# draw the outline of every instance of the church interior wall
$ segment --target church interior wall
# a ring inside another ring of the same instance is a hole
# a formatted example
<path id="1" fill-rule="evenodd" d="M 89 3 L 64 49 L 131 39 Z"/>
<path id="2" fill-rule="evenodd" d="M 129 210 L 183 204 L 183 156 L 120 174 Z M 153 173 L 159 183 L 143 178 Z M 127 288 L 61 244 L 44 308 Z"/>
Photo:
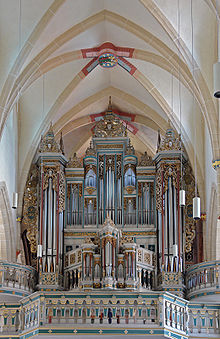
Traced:
<path id="1" fill-rule="evenodd" d="M 220 0 L 0 0 L 0 46 L 0 336 L 7 338 L 12 335 L 25 339 L 30 335 L 50 339 L 53 326 L 67 331 L 72 325 L 75 338 L 89 334 L 91 338 L 104 333 L 107 339 L 112 329 L 128 338 L 134 333 L 159 338 L 184 339 L 213 337 L 218 339 L 220 331 L 220 305 L 219 301 L 220 271 L 220 183 L 219 102 L 213 96 L 213 65 L 218 59 Z M 95 126 L 100 118 L 111 111 L 114 124 L 118 118 L 123 125 L 129 142 L 128 149 L 116 147 L 113 154 L 109 147 L 99 148 L 99 136 L 94 137 Z M 117 157 L 121 151 L 125 157 L 118 167 L 126 165 L 126 161 L 135 168 L 136 184 L 125 190 L 125 176 L 117 173 Z M 180 207 L 178 202 L 182 179 L 179 170 L 182 165 L 187 172 L 189 193 L 186 207 Z M 102 160 L 107 174 L 97 180 L 97 187 L 84 186 L 88 167 L 96 166 L 96 175 L 102 172 Z M 192 218 L 194 177 L 198 182 L 198 195 L 201 199 L 201 219 L 195 222 Z M 169 153 L 170 158 L 163 157 L 167 149 L 158 151 L 158 141 L 169 140 L 170 130 L 178 147 Z M 112 53 L 118 64 L 105 69 L 98 58 L 106 51 Z M 35 173 L 35 185 L 29 197 L 27 178 L 34 167 Z M 168 170 L 177 150 L 177 160 L 181 165 Z M 18 209 L 12 208 L 14 191 L 18 193 Z M 94 55 L 98 55 L 95 68 L 89 67 Z M 153 222 L 143 222 L 145 213 L 149 219 L 152 211 Z M 140 165 L 141 158 L 148 155 L 147 163 Z M 68 212 L 74 222 L 68 224 Z M 51 142 L 57 152 L 50 152 Z M 183 161 L 186 154 L 190 167 Z M 181 145 L 179 132 L 184 146 L 183 154 Z M 90 224 L 90 212 L 95 221 Z M 109 308 L 111 316 L 113 323 L 109 323 Z M 105 226 L 110 238 L 103 232 Z M 106 110 L 109 95 L 109 105 L 110 111 Z M 110 162 L 114 158 L 114 171 Z M 117 199 L 121 202 L 117 212 Z M 145 210 L 140 201 L 148 205 Z M 89 333 L 94 323 L 96 329 Z M 104 323 L 100 321 L 104 312 Z M 160 334 L 154 332 L 157 326 Z"/>

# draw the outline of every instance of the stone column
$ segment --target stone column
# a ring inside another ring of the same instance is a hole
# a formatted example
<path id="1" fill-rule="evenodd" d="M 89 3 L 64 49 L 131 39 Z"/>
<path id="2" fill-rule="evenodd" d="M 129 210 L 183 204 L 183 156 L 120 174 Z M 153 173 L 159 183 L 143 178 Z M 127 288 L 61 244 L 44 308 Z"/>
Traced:
<path id="1" fill-rule="evenodd" d="M 216 260 L 220 260 L 220 159 L 218 159 L 213 161 L 213 167 L 217 172 L 217 217 L 216 234 Z"/>

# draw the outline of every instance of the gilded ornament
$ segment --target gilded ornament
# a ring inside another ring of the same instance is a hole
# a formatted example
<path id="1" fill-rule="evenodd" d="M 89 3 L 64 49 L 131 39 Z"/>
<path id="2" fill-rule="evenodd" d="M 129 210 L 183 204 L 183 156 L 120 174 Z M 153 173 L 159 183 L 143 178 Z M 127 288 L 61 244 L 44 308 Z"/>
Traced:
<path id="1" fill-rule="evenodd" d="M 94 129 L 94 137 L 126 137 L 127 135 L 127 131 L 126 127 L 123 122 L 122 120 L 115 116 L 115 115 L 112 111 L 111 107 L 109 105 L 107 112 L 106 112 L 104 117 L 98 122 L 97 123 Z"/>
<path id="2" fill-rule="evenodd" d="M 52 122 L 48 131 L 45 136 L 46 137 L 42 137 L 41 140 L 39 147 L 39 149 L 38 149 L 40 153 L 51 152 L 62 153 L 62 151 L 65 151 L 60 149 L 60 145 L 55 141 L 54 132 L 53 133 Z"/>
<path id="3" fill-rule="evenodd" d="M 133 146 L 132 144 L 131 146 L 131 142 L 129 137 L 129 142 L 125 152 L 126 155 L 134 155 L 135 154 L 135 150 Z"/>
<path id="4" fill-rule="evenodd" d="M 87 149 L 85 153 L 87 157 L 88 156 L 96 156 L 96 151 L 94 147 L 93 148 L 93 144 L 91 140 L 90 145 Z"/>
<path id="5" fill-rule="evenodd" d="M 68 168 L 81 168 L 83 167 L 82 164 L 79 159 L 76 155 L 76 154 L 75 152 L 72 158 L 70 156 L 69 161 L 67 165 Z"/>
<path id="6" fill-rule="evenodd" d="M 144 151 L 146 152 L 142 155 L 139 163 L 138 166 L 151 166 L 155 165 L 153 163 L 152 157 L 148 155 L 146 151 Z"/>
<path id="7" fill-rule="evenodd" d="M 159 152 L 162 151 L 170 151 L 174 150 L 179 151 L 183 150 L 181 141 L 180 136 L 176 137 L 175 134 L 174 130 L 172 128 L 168 128 L 165 135 L 165 138 L 161 141 L 157 151 Z"/>
<path id="8" fill-rule="evenodd" d="M 36 253 L 36 249 L 37 245 L 36 241 L 38 229 L 38 224 L 37 201 L 37 187 L 39 178 L 38 177 L 39 175 L 38 170 L 36 165 L 32 165 L 29 172 L 28 178 L 26 184 L 24 196 L 24 203 L 23 212 L 22 227 L 23 231 L 25 228 L 27 231 L 27 237 L 30 243 L 30 249 L 32 253 Z"/>
<path id="9" fill-rule="evenodd" d="M 135 186 L 126 186 L 126 190 L 128 194 L 132 194 L 134 192 L 135 188 Z"/>

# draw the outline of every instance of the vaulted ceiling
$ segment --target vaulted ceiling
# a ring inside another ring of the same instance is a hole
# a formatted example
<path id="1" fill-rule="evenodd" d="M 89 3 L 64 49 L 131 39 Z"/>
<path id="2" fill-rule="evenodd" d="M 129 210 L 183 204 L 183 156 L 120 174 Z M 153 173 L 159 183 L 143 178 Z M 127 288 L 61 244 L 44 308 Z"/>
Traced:
<path id="1" fill-rule="evenodd" d="M 0 104 L 0 132 L 2 133 L 9 113 L 13 109 L 17 109 L 18 123 L 19 166 L 18 173 L 20 187 L 24 185 L 28 169 L 38 146 L 41 134 L 45 133 L 52 120 L 57 138 L 62 130 L 67 157 L 76 151 L 81 157 L 91 138 L 95 115 L 105 111 L 108 105 L 108 97 L 112 96 L 112 104 L 117 113 L 130 124 L 129 134 L 137 152 L 142 153 L 147 150 L 151 155 L 155 154 L 158 128 L 164 134 L 169 120 L 178 133 L 181 132 L 185 147 L 192 164 L 195 150 L 200 183 L 204 177 L 204 149 L 203 138 L 207 128 L 213 158 L 219 153 L 217 104 L 213 96 L 213 83 L 212 66 L 217 61 L 216 34 L 216 0 L 192 0 L 192 8 L 190 0 L 12 0 L 0 0 L 0 85 L 1 89 Z M 119 57 L 120 63 L 113 67 L 104 68 L 96 62 L 99 55 L 109 51 Z"/>

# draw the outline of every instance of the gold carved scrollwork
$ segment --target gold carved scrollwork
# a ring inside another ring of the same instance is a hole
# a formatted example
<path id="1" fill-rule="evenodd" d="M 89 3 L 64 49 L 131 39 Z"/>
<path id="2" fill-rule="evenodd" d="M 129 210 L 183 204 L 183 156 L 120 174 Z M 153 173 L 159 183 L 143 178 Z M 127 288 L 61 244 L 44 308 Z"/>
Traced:
<path id="1" fill-rule="evenodd" d="M 47 189 L 49 183 L 49 179 L 52 178 L 53 188 L 56 192 L 57 190 L 57 174 L 59 171 L 59 166 L 43 166 L 43 171 L 44 175 L 43 182 L 43 190 Z"/>
<path id="2" fill-rule="evenodd" d="M 99 157 L 99 178 L 103 178 L 104 176 L 104 157 L 105 156 L 101 155 Z"/>
<path id="3" fill-rule="evenodd" d="M 165 164 L 163 165 L 164 173 L 164 194 L 167 191 L 168 187 L 168 178 L 171 177 L 172 177 L 173 181 L 173 183 L 176 189 L 177 189 L 177 174 L 180 169 L 180 164 Z"/>
<path id="4" fill-rule="evenodd" d="M 69 161 L 69 163 L 68 161 L 67 167 L 72 168 L 81 168 L 83 167 L 81 162 L 77 156 L 76 157 L 76 153 L 73 154 L 75 155 L 71 158 L 70 156 Z"/>
<path id="5" fill-rule="evenodd" d="M 142 193 L 142 188 L 141 190 L 142 184 L 141 182 L 138 182 L 138 196 L 140 197 Z"/>
<path id="6" fill-rule="evenodd" d="M 186 191 L 186 198 L 185 219 L 185 252 L 189 254 L 192 250 L 192 245 L 195 238 L 196 231 L 195 230 L 195 222 L 193 218 L 192 207 L 192 202 L 195 192 L 195 181 L 192 170 L 189 164 L 187 164 L 185 168 L 184 183 L 185 181 Z"/>
<path id="7" fill-rule="evenodd" d="M 60 170 L 59 177 L 59 211 L 60 213 L 64 211 L 65 209 L 65 177 L 64 172 L 61 168 Z"/>
<path id="8" fill-rule="evenodd" d="M 89 207 L 88 206 L 88 204 L 91 204 L 89 203 L 93 204 L 94 210 L 96 210 L 96 198 L 85 198 L 85 208 Z"/>
<path id="9" fill-rule="evenodd" d="M 159 167 L 156 174 L 156 208 L 160 213 L 162 210 L 162 200 L 163 202 L 162 195 L 162 169 L 163 168 Z"/>
<path id="10" fill-rule="evenodd" d="M 115 169 L 115 159 L 114 155 L 107 155 L 106 158 L 106 172 L 110 167 L 113 172 Z"/>
<path id="11" fill-rule="evenodd" d="M 94 133 L 95 137 L 123 137 L 127 136 L 127 131 L 125 126 L 123 122 L 118 118 L 114 115 L 112 111 L 107 111 L 105 115 L 96 125 L 94 129 Z"/>
<path id="12" fill-rule="evenodd" d="M 172 128 L 168 128 L 166 132 L 165 138 L 162 141 L 159 146 L 158 152 L 159 151 L 170 151 L 175 150 L 179 151 L 182 150 L 182 145 L 179 134 L 176 138 L 175 132 Z"/>
<path id="13" fill-rule="evenodd" d="M 128 205 L 128 204 L 132 204 L 134 209 L 136 209 L 136 198 L 135 197 L 129 198 L 131 197 L 127 198 L 129 197 L 124 197 L 124 207 L 125 211 L 126 209 Z"/>
<path id="14" fill-rule="evenodd" d="M 139 166 L 153 166 L 153 162 L 152 157 L 147 154 L 147 152 L 145 152 L 141 157 L 139 164 Z"/>
<path id="15" fill-rule="evenodd" d="M 37 188 L 38 184 L 39 176 L 38 170 L 36 165 L 32 165 L 30 170 L 26 184 L 24 196 L 23 219 L 22 224 L 22 228 L 23 230 L 27 229 L 27 237 L 30 243 L 30 249 L 32 253 L 36 253 L 36 248 L 37 244 L 36 241 L 38 229 L 38 215 L 37 210 L 38 212 L 37 203 Z"/>
<path id="16" fill-rule="evenodd" d="M 121 165 L 122 159 L 121 155 L 117 155 L 116 158 L 116 172 L 117 178 L 120 178 L 121 176 Z"/>

